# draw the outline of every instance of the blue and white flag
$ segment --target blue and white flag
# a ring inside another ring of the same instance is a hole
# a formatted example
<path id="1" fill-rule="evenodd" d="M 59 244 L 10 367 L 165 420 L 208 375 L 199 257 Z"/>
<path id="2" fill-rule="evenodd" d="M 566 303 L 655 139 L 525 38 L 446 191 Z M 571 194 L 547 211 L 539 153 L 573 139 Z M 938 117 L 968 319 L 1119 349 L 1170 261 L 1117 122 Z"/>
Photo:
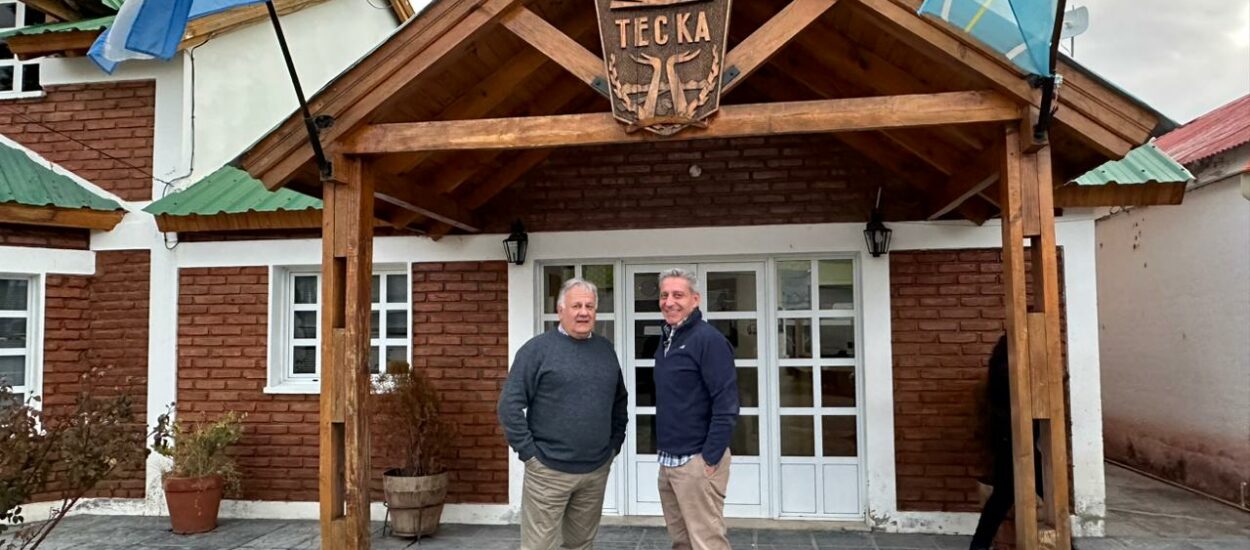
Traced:
<path id="1" fill-rule="evenodd" d="M 1050 57 L 1051 43 L 1056 21 L 1057 0 L 925 0 L 918 13 L 941 19 L 971 35 L 1004 55 L 1027 73 L 1051 77 Z"/>
<path id="2" fill-rule="evenodd" d="M 119 10 L 111 27 L 105 30 L 89 50 L 88 55 L 97 66 L 111 74 L 119 63 L 129 60 L 142 59 L 171 59 L 185 33 L 188 21 L 237 7 L 261 3 L 267 0 L 126 0 Z"/>

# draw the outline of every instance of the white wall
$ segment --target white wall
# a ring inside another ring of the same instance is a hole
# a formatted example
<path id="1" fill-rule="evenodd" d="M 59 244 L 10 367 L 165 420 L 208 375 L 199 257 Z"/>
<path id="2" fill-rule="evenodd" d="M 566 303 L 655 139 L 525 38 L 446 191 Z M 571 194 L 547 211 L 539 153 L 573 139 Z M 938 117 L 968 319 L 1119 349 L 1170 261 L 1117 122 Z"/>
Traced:
<path id="1" fill-rule="evenodd" d="M 1188 191 L 1183 205 L 1139 208 L 1116 214 L 1097 222 L 1099 306 L 1104 404 L 1108 456 L 1125 460 L 1235 500 L 1250 475 L 1250 343 L 1250 202 L 1241 196 L 1242 175 L 1229 178 Z"/>

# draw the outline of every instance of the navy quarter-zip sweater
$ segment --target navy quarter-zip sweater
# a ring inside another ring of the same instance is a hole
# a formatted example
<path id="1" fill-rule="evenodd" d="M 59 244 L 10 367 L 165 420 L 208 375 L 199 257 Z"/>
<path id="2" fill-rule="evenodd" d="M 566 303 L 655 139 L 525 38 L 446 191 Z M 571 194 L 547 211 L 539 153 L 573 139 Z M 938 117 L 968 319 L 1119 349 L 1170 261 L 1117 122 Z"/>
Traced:
<path id="1" fill-rule="evenodd" d="M 654 374 L 657 416 L 657 445 L 660 451 L 679 456 L 701 453 L 708 466 L 718 464 L 729 444 L 739 412 L 739 398 L 733 348 L 721 332 L 703 320 L 701 310 L 695 309 L 687 319 L 674 330 L 666 325 L 663 330 L 665 341 L 656 352 Z"/>

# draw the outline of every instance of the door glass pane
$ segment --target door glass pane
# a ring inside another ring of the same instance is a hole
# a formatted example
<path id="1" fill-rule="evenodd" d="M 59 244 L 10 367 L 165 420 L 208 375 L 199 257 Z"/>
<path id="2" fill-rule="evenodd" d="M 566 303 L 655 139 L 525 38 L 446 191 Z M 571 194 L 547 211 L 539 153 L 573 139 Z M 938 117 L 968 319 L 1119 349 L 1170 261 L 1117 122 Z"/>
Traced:
<path id="1" fill-rule="evenodd" d="M 610 342 L 614 343 L 615 334 L 614 333 L 614 321 L 598 321 L 595 323 L 594 336 L 597 337 L 602 337 L 606 339 Z"/>
<path id="2" fill-rule="evenodd" d="M 820 319 L 821 353 L 821 358 L 850 358 L 855 356 L 855 333 L 852 319 L 827 319 Z"/>
<path id="3" fill-rule="evenodd" d="M 634 303 L 633 307 L 635 312 L 660 312 L 659 301 L 658 273 L 635 273 L 633 282 L 634 288 Z"/>
<path id="4" fill-rule="evenodd" d="M 25 375 L 26 371 L 25 366 L 25 356 L 0 356 L 0 380 L 4 381 L 11 386 L 23 386 L 26 384 Z"/>
<path id="5" fill-rule="evenodd" d="M 777 263 L 778 285 L 778 302 L 780 310 L 804 310 L 811 309 L 811 262 L 806 260 L 798 261 L 783 261 Z"/>
<path id="6" fill-rule="evenodd" d="M 27 299 L 29 284 L 28 280 L 12 279 L 0 279 L 0 310 L 13 311 L 25 311 L 27 308 Z"/>
<path id="7" fill-rule="evenodd" d="M 760 426 L 759 417 L 754 415 L 741 415 L 738 419 L 731 438 L 730 449 L 733 456 L 759 456 L 759 442 Z"/>
<path id="8" fill-rule="evenodd" d="M 407 312 L 403 311 L 388 311 L 386 315 L 386 332 L 387 338 L 407 338 Z"/>
<path id="9" fill-rule="evenodd" d="M 296 374 L 316 374 L 316 360 L 317 348 L 313 346 L 295 346 L 293 356 L 293 372 Z"/>
<path id="10" fill-rule="evenodd" d="M 854 407 L 856 393 L 854 369 L 850 367 L 826 367 L 821 369 L 822 407 Z"/>
<path id="11" fill-rule="evenodd" d="M 822 457 L 853 457 L 857 456 L 856 416 L 823 416 L 822 421 Z"/>
<path id="12" fill-rule="evenodd" d="M 313 311 L 296 311 L 294 314 L 294 324 L 293 337 L 298 339 L 313 338 L 317 338 L 318 334 L 317 323 L 317 312 Z"/>
<path id="13" fill-rule="evenodd" d="M 662 327 L 664 324 L 664 320 L 640 320 L 635 322 L 635 359 L 653 359 L 661 344 L 662 338 Z"/>
<path id="14" fill-rule="evenodd" d="M 403 274 L 391 274 L 386 276 L 386 294 L 388 303 L 397 303 L 401 304 L 407 302 L 407 275 Z"/>
<path id="15" fill-rule="evenodd" d="M 543 285 L 544 293 L 543 295 L 544 313 L 557 313 L 556 306 L 559 295 L 559 291 L 564 281 L 574 277 L 574 266 L 545 266 L 543 269 Z"/>
<path id="16" fill-rule="evenodd" d="M 380 312 L 375 310 L 371 312 L 370 321 L 370 339 L 376 339 L 380 337 L 381 324 L 380 323 Z"/>
<path id="17" fill-rule="evenodd" d="M 735 320 L 719 319 L 708 321 L 711 325 L 719 330 L 728 340 L 735 350 L 735 359 L 758 359 L 758 340 L 757 321 L 753 319 L 743 319 Z"/>
<path id="18" fill-rule="evenodd" d="M 375 304 L 380 303 L 381 287 L 381 282 L 380 275 L 375 274 L 371 278 L 371 302 Z"/>
<path id="19" fill-rule="evenodd" d="M 738 367 L 736 371 L 739 391 L 740 407 L 759 407 L 759 394 L 758 371 L 758 367 Z"/>
<path id="20" fill-rule="evenodd" d="M 23 318 L 0 318 L 0 348 L 26 348 L 27 319 Z"/>
<path id="21" fill-rule="evenodd" d="M 814 422 L 812 416 L 782 416 L 780 420 L 781 433 L 780 438 L 782 456 L 791 457 L 815 457 L 814 430 Z"/>
<path id="22" fill-rule="evenodd" d="M 849 260 L 823 260 L 819 262 L 819 307 L 826 310 L 831 309 L 853 309 L 854 305 L 853 278 L 853 263 Z"/>
<path id="23" fill-rule="evenodd" d="M 641 454 L 657 454 L 656 440 L 657 440 L 655 419 L 655 415 L 640 415 L 636 416 L 636 453 Z"/>
<path id="24" fill-rule="evenodd" d="M 705 299 L 706 308 L 710 312 L 741 311 L 756 311 L 756 274 L 752 271 L 746 272 L 712 272 L 707 275 L 707 295 Z"/>
<path id="25" fill-rule="evenodd" d="M 318 291 L 317 278 L 314 276 L 298 276 L 294 278 L 294 303 L 299 304 L 316 304 Z"/>
<path id="26" fill-rule="evenodd" d="M 635 369 L 635 381 L 634 402 L 636 406 L 642 407 L 655 406 L 656 402 L 656 389 L 654 381 L 654 369 L 650 367 L 639 367 Z"/>
<path id="27" fill-rule="evenodd" d="M 779 343 L 780 359 L 806 359 L 812 357 L 812 335 L 810 319 L 801 318 L 799 319 L 779 319 Z"/>
<path id="28" fill-rule="evenodd" d="M 813 405 L 813 376 L 811 367 L 784 367 L 779 370 L 779 383 L 780 405 L 784 407 L 809 407 Z"/>
<path id="29" fill-rule="evenodd" d="M 610 313 L 614 311 L 614 295 L 615 291 L 614 276 L 614 267 L 610 265 L 585 265 L 582 269 L 584 279 L 596 285 L 598 289 L 597 302 L 597 311 L 603 313 Z"/>

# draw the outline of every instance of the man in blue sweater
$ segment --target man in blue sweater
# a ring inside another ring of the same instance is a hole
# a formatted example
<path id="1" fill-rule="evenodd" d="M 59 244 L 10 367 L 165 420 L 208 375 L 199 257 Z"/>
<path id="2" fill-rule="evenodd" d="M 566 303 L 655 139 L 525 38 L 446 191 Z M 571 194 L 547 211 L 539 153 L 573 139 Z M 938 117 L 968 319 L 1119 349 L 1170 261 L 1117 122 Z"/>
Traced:
<path id="1" fill-rule="evenodd" d="M 561 538 L 563 549 L 591 549 L 600 523 L 610 465 L 624 442 L 627 419 L 627 394 L 614 346 L 603 336 L 593 334 L 597 303 L 597 288 L 583 279 L 571 279 L 562 286 L 557 302 L 559 326 L 526 342 L 518 351 L 498 404 L 498 416 L 508 442 L 525 464 L 521 517 L 522 550 L 552 550 Z"/>
<path id="2" fill-rule="evenodd" d="M 733 347 L 717 329 L 702 320 L 696 275 L 681 269 L 671 269 L 660 273 L 660 305 L 666 324 L 663 328 L 663 341 L 656 353 L 655 381 L 658 460 L 660 464 L 659 491 L 666 524 L 675 550 L 726 550 L 730 549 L 723 515 L 731 458 L 728 448 L 739 411 L 739 401 Z"/>

